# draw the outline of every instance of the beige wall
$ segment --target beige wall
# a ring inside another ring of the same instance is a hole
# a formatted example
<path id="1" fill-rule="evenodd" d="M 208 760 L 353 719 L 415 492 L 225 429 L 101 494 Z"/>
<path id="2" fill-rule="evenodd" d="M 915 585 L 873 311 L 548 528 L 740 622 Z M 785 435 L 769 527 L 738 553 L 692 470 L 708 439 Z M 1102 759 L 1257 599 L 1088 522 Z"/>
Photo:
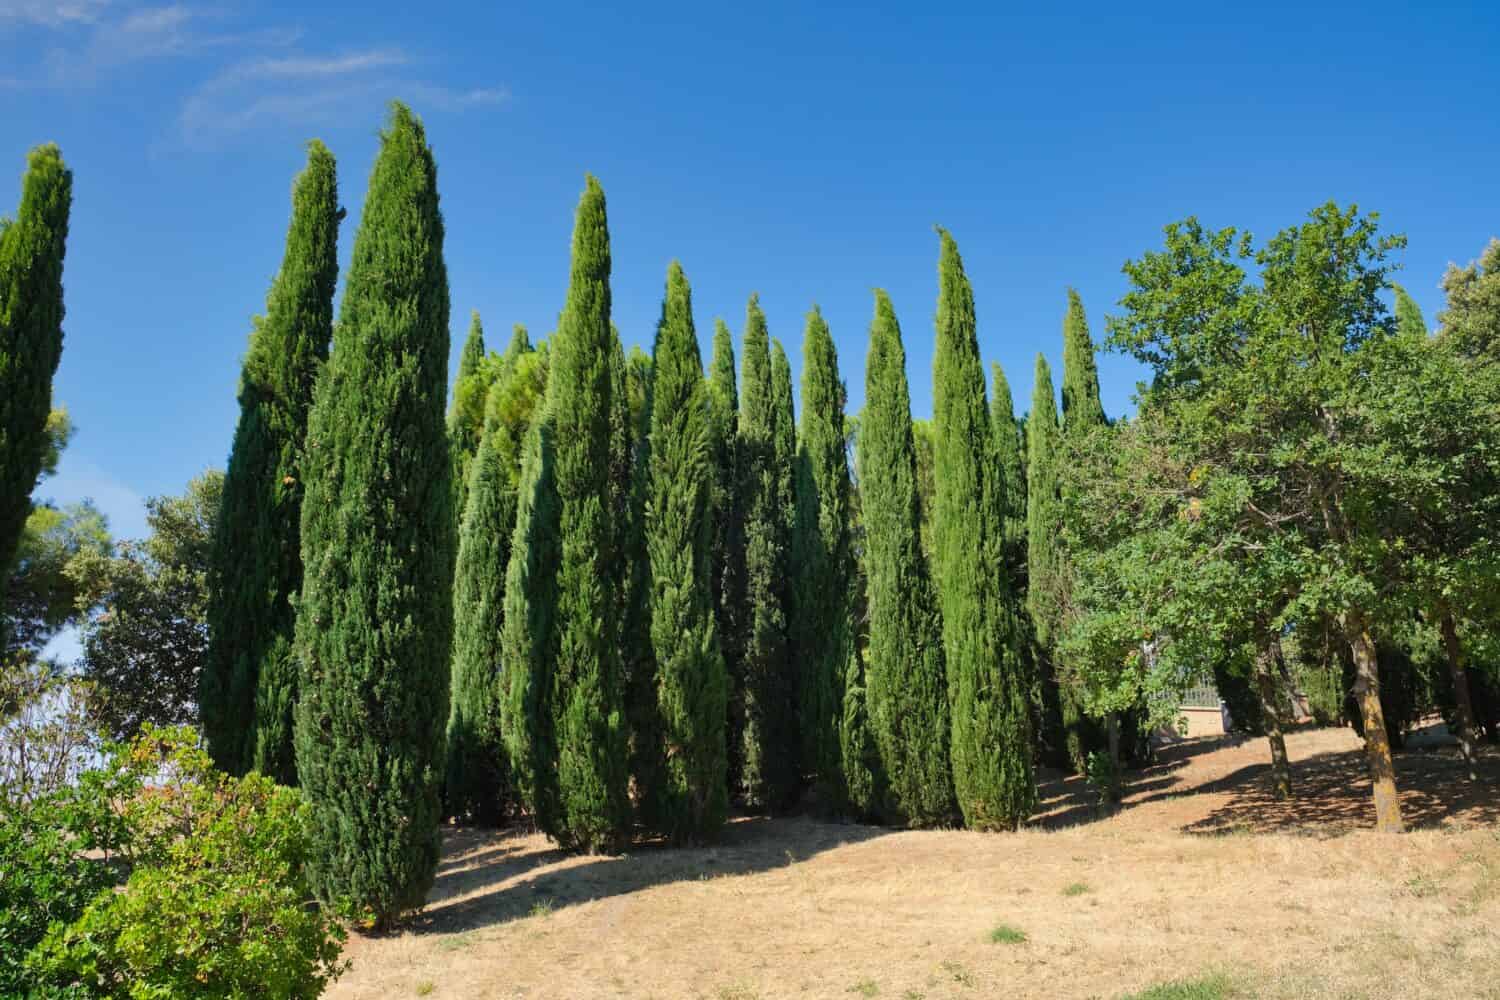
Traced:
<path id="1" fill-rule="evenodd" d="M 1179 717 L 1186 719 L 1186 730 L 1182 735 L 1189 738 L 1216 735 L 1221 735 L 1225 732 L 1221 712 L 1219 708 L 1180 707 L 1178 711 Z"/>

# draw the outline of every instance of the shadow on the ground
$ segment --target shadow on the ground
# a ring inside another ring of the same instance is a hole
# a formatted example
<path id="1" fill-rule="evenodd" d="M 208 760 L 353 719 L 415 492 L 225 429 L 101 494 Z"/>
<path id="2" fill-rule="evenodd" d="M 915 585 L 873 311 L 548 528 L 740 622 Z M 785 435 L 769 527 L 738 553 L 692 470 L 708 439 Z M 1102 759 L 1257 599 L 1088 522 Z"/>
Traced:
<path id="1" fill-rule="evenodd" d="M 1373 826 L 1374 817 L 1366 754 L 1362 748 L 1316 754 L 1291 763 L 1294 798 L 1284 801 L 1275 798 L 1269 762 L 1243 767 L 1195 791 L 1228 793 L 1228 800 L 1199 820 L 1182 827 L 1185 833 L 1216 835 L 1233 832 L 1297 832 L 1317 836 L 1334 836 Z M 1464 763 L 1455 752 L 1406 752 L 1395 755 L 1396 780 L 1404 822 L 1410 828 L 1436 827 L 1455 820 L 1475 825 L 1500 823 L 1500 759 L 1493 753 L 1482 754 L 1478 763 L 1479 781 L 1469 781 Z"/>
<path id="2" fill-rule="evenodd" d="M 571 852 L 541 847 L 522 830 L 513 832 L 456 827 L 445 831 L 445 860 L 439 870 L 427 907 L 408 922 L 405 929 L 418 933 L 453 933 L 481 928 L 572 905 L 631 893 L 670 883 L 761 872 L 787 866 L 827 850 L 876 838 L 895 830 L 879 827 L 823 822 L 803 817 L 776 818 L 750 817 L 730 821 L 715 845 L 675 849 L 659 843 L 639 844 L 621 856 L 581 857 Z M 555 869 L 530 874 L 553 865 Z"/>
<path id="3" fill-rule="evenodd" d="M 1245 738 L 1238 736 L 1215 736 L 1173 740 L 1159 745 L 1150 764 L 1126 771 L 1123 804 L 1113 810 L 1100 810 L 1096 795 L 1082 776 L 1070 774 L 1051 768 L 1038 768 L 1038 808 L 1029 825 L 1043 829 L 1058 829 L 1092 822 L 1156 799 L 1174 794 L 1171 790 L 1183 784 L 1181 777 L 1175 773 L 1187 767 L 1193 758 L 1236 745 Z"/>

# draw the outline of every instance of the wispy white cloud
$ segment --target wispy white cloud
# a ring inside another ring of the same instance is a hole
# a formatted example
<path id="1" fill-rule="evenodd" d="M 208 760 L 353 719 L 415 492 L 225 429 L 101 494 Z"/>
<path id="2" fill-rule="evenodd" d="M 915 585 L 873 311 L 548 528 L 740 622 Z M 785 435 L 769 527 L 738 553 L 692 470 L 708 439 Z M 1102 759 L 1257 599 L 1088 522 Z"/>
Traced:
<path id="1" fill-rule="evenodd" d="M 0 0 L 0 22 L 17 22 L 48 27 L 57 27 L 75 24 L 90 24 L 95 22 L 109 5 L 109 0 L 63 0 L 59 2 L 45 2 L 41 0 Z"/>

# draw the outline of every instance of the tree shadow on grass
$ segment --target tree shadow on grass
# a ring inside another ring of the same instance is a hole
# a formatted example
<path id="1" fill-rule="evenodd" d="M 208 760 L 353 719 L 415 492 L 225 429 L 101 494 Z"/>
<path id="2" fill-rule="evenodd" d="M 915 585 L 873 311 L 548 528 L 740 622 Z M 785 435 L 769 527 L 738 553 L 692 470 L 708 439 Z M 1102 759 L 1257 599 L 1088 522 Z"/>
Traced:
<path id="1" fill-rule="evenodd" d="M 457 828 L 445 831 L 445 855 L 427 906 L 407 922 L 404 929 L 419 934 L 448 934 L 491 926 L 572 905 L 628 894 L 665 884 L 763 872 L 784 867 L 822 852 L 896 832 L 889 828 L 823 822 L 803 817 L 776 818 L 750 817 L 730 821 L 717 843 L 703 847 L 673 848 L 658 842 L 638 844 L 629 853 L 618 856 L 586 856 L 553 848 L 526 832 Z"/>
<path id="2" fill-rule="evenodd" d="M 1068 774 L 1052 768 L 1038 768 L 1038 808 L 1029 825 L 1040 829 L 1058 829 L 1097 821 L 1165 796 L 1176 794 L 1172 790 L 1182 784 L 1182 779 L 1176 772 L 1186 768 L 1195 757 L 1237 745 L 1246 738 L 1233 735 L 1172 740 L 1158 745 L 1151 763 L 1125 772 L 1122 804 L 1112 809 L 1102 810 L 1097 803 L 1097 795 L 1082 776 Z"/>
<path id="3" fill-rule="evenodd" d="M 1246 832 L 1288 832 L 1328 838 L 1375 825 L 1366 753 L 1362 748 L 1320 753 L 1291 762 L 1294 797 L 1286 802 L 1275 798 L 1269 762 L 1246 766 L 1200 788 L 1202 792 L 1228 793 L 1228 800 L 1201 819 L 1183 827 L 1184 832 L 1206 835 Z M 1466 767 L 1455 752 L 1405 752 L 1394 756 L 1402 813 L 1408 829 L 1431 828 L 1454 822 L 1476 825 L 1500 823 L 1500 757 L 1492 752 L 1480 756 L 1477 782 L 1468 781 Z"/>

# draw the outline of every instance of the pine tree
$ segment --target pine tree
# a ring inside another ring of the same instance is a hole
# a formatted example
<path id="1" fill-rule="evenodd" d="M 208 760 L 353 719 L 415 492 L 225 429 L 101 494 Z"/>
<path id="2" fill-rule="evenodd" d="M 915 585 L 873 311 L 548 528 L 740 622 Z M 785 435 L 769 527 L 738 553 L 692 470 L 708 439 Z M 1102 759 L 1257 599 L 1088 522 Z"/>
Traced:
<path id="1" fill-rule="evenodd" d="M 559 542 L 553 719 L 561 811 L 559 825 L 545 831 L 563 844 L 594 851 L 618 848 L 628 836 L 631 824 L 621 651 L 619 573 L 613 557 L 618 551 L 614 506 L 618 496 L 611 483 L 614 430 L 612 405 L 614 332 L 610 323 L 610 252 L 604 191 L 591 175 L 576 212 L 569 294 L 552 350 L 548 409 L 553 428 L 554 476 L 559 504 Z"/>
<path id="2" fill-rule="evenodd" d="M 338 275 L 337 236 L 343 212 L 339 205 L 334 156 L 317 140 L 309 144 L 307 165 L 294 184 L 292 217 L 281 267 L 268 295 L 266 315 L 258 322 L 244 363 L 239 392 L 241 411 L 229 457 L 211 556 L 207 612 L 210 642 L 200 681 L 200 711 L 206 740 L 219 768 L 235 773 L 255 769 L 287 785 L 296 784 L 293 715 L 299 669 L 293 650 L 296 617 L 293 601 L 302 588 L 301 512 L 304 487 L 303 450 L 316 379 L 326 360 L 332 334 L 333 298 Z"/>
<path id="3" fill-rule="evenodd" d="M 821 313 L 815 306 L 807 318 L 803 349 L 802 412 L 794 479 L 794 512 L 790 567 L 793 591 L 789 609 L 791 660 L 798 665 L 803 765 L 817 778 L 821 798 L 837 811 L 849 806 L 843 775 L 841 740 L 845 680 L 854 652 L 850 597 L 856 571 L 850 531 L 851 487 L 844 430 L 844 386 L 838 375 L 835 344 Z"/>
<path id="4" fill-rule="evenodd" d="M 741 789 L 748 805 L 780 810 L 795 801 L 800 779 L 798 735 L 788 653 L 786 606 L 786 573 L 789 539 L 790 463 L 794 445 L 789 367 L 778 344 L 779 364 L 773 364 L 766 322 L 757 297 L 752 296 L 748 306 L 742 354 L 742 391 L 739 423 L 741 496 L 745 505 L 745 594 L 743 668 L 743 735 Z"/>
<path id="5" fill-rule="evenodd" d="M 500 725 L 502 638 L 504 631 L 505 587 L 516 520 L 517 486 L 513 460 L 519 449 L 513 428 L 506 422 L 509 381 L 514 375 L 517 362 L 507 360 L 487 399 L 483 435 L 468 472 L 467 509 L 461 521 L 453 587 L 454 623 L 451 704 L 447 728 L 446 804 L 450 814 L 493 825 L 503 818 L 509 795 L 505 748 Z"/>
<path id="6" fill-rule="evenodd" d="M 52 381 L 62 353 L 64 308 L 62 278 L 71 203 L 72 176 L 55 144 L 45 144 L 30 151 L 19 209 L 14 222 L 0 221 L 0 573 L 8 575 L 31 507 L 30 495 L 43 468 L 49 446 L 47 423 L 51 411 Z"/>
<path id="7" fill-rule="evenodd" d="M 869 635 L 867 678 L 869 715 L 882 769 L 889 784 L 892 812 L 914 826 L 941 824 L 953 817 L 955 806 L 949 754 L 950 720 L 941 629 L 935 592 L 920 536 L 921 512 L 905 355 L 900 330 L 890 299 L 884 291 L 877 291 L 866 370 L 866 403 L 858 438 L 861 508 L 865 529 L 865 561 L 868 575 Z"/>
<path id="8" fill-rule="evenodd" d="M 486 415 L 485 396 L 488 386 L 482 382 L 481 370 L 486 354 L 481 318 L 477 310 L 472 312 L 470 330 L 461 352 L 459 365 L 454 385 L 453 400 L 448 416 L 448 427 L 453 464 L 454 512 L 460 527 L 467 508 L 468 469 L 478 449 Z"/>
<path id="9" fill-rule="evenodd" d="M 727 717 L 728 773 L 731 783 L 740 772 L 743 735 L 742 715 L 744 572 L 744 501 L 737 486 L 739 443 L 737 424 L 739 405 L 732 334 L 726 322 L 717 319 L 708 379 L 711 454 L 714 469 L 710 568 L 717 632 L 729 682 Z"/>
<path id="10" fill-rule="evenodd" d="M 1003 531 L 1004 496 L 977 341 L 973 295 L 953 238 L 940 229 L 941 249 L 934 387 L 936 482 L 935 540 L 952 724 L 951 758 L 958 803 L 968 826 L 980 829 L 1014 829 L 1034 808 L 1036 796 L 1031 766 L 1032 747 L 1018 624 L 1003 567 L 998 562 Z"/>
<path id="11" fill-rule="evenodd" d="M 650 571 L 650 629 L 660 732 L 652 751 L 661 758 L 653 783 L 645 789 L 652 825 L 675 843 L 701 840 L 715 833 L 727 816 L 726 743 L 727 677 L 716 637 L 710 567 L 711 514 L 714 474 L 708 393 L 691 312 L 690 288 L 679 264 L 671 264 L 653 355 L 654 365 L 650 391 L 650 440 L 645 532 Z"/>
<path id="12" fill-rule="evenodd" d="M 1395 300 L 1395 315 L 1397 330 L 1402 335 L 1425 341 L 1428 336 L 1428 328 L 1420 308 L 1416 302 L 1402 286 L 1393 284 Z"/>
<path id="13" fill-rule="evenodd" d="M 304 475 L 307 481 L 301 531 L 304 577 L 295 641 L 303 666 L 294 726 L 298 775 L 310 804 L 315 845 L 309 866 L 320 898 L 362 914 L 384 929 L 399 912 L 422 905 L 439 861 L 444 729 L 448 714 L 454 548 L 451 473 L 444 414 L 449 356 L 448 291 L 434 159 L 421 123 L 404 105 L 394 103 L 370 180 L 330 355 L 310 414 Z"/>

